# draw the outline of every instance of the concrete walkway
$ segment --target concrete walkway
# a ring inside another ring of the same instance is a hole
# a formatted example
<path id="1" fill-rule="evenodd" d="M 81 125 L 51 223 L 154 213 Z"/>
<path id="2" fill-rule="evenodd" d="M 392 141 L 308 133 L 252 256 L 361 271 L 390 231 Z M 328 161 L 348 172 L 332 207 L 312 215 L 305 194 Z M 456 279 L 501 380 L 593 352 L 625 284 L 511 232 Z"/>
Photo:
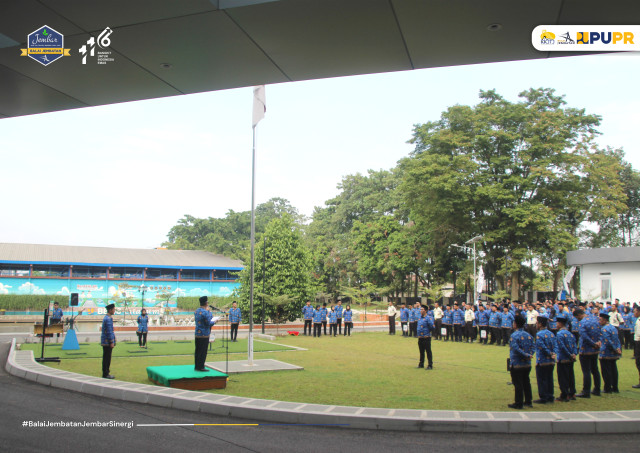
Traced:
<path id="1" fill-rule="evenodd" d="M 115 399 L 212 414 L 278 423 L 313 424 L 338 424 L 349 428 L 437 432 L 506 433 L 640 433 L 640 411 L 580 412 L 536 412 L 532 411 L 488 412 L 422 410 L 370 408 L 345 406 L 334 406 L 245 398 L 191 391 L 98 378 L 55 369 L 35 362 L 32 351 L 18 351 L 13 339 L 5 368 L 9 373 L 41 384 Z"/>

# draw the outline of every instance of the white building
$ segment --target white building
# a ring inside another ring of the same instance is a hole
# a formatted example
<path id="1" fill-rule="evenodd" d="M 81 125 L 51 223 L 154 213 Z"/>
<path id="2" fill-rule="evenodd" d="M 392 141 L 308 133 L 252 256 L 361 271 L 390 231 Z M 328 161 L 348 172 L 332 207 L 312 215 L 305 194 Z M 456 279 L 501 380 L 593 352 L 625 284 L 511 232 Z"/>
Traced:
<path id="1" fill-rule="evenodd" d="M 580 300 L 612 301 L 618 299 L 623 302 L 640 302 L 640 247 L 619 247 L 617 248 L 607 248 L 589 249 L 567 252 L 567 263 L 571 266 L 577 266 L 580 270 L 580 280 L 581 284 L 580 293 Z"/>

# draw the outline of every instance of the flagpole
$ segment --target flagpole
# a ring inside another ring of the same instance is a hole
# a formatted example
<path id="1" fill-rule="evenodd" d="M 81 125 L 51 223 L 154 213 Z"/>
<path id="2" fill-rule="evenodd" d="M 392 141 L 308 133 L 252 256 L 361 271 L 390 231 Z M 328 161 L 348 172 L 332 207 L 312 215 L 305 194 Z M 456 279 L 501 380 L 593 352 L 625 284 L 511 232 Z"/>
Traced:
<path id="1" fill-rule="evenodd" d="M 252 188 L 251 227 L 250 250 L 250 302 L 249 325 L 248 354 L 248 365 L 253 366 L 253 318 L 254 296 L 254 258 L 255 236 L 255 179 L 256 157 L 256 125 L 252 126 L 253 136 L 252 169 Z"/>
<path id="2" fill-rule="evenodd" d="M 253 88 L 253 107 L 252 124 L 253 140 L 252 163 L 252 182 L 251 213 L 251 227 L 250 250 L 250 302 L 249 325 L 248 352 L 248 365 L 253 367 L 253 319 L 254 297 L 254 282 L 255 260 L 255 184 L 256 162 L 256 127 L 259 122 L 264 116 L 266 109 L 265 87 L 262 85 Z"/>

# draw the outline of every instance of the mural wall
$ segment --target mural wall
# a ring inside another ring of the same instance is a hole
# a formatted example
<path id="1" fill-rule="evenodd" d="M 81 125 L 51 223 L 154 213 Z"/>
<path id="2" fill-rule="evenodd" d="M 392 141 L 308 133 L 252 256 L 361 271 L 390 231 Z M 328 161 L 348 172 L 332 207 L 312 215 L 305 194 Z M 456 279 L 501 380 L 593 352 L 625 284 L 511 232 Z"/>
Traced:
<path id="1" fill-rule="evenodd" d="M 52 279 L 0 278 L 0 294 L 68 295 L 75 293 L 79 293 L 79 307 L 83 310 L 83 314 L 98 314 L 97 308 L 102 308 L 111 303 L 115 303 L 118 308 L 126 306 L 138 310 L 143 307 L 176 307 L 176 297 L 230 296 L 240 284 L 235 282 L 179 281 L 144 281 L 146 288 L 143 295 L 141 288 L 144 282 L 130 280 L 124 281 L 112 280 Z M 99 311 L 104 314 L 104 309 Z"/>

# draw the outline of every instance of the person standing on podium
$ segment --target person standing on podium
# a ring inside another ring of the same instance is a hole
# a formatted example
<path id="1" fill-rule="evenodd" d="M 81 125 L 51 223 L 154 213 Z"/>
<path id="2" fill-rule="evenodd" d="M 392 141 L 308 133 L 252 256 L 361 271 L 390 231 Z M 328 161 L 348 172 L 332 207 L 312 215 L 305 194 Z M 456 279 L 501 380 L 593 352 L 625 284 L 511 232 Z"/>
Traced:
<path id="1" fill-rule="evenodd" d="M 213 316 L 208 305 L 208 296 L 203 296 L 199 298 L 200 303 L 200 307 L 196 310 L 194 315 L 195 321 L 195 370 L 198 371 L 206 372 L 209 370 L 205 366 L 211 328 L 219 319 L 219 317 L 213 317 Z"/>

